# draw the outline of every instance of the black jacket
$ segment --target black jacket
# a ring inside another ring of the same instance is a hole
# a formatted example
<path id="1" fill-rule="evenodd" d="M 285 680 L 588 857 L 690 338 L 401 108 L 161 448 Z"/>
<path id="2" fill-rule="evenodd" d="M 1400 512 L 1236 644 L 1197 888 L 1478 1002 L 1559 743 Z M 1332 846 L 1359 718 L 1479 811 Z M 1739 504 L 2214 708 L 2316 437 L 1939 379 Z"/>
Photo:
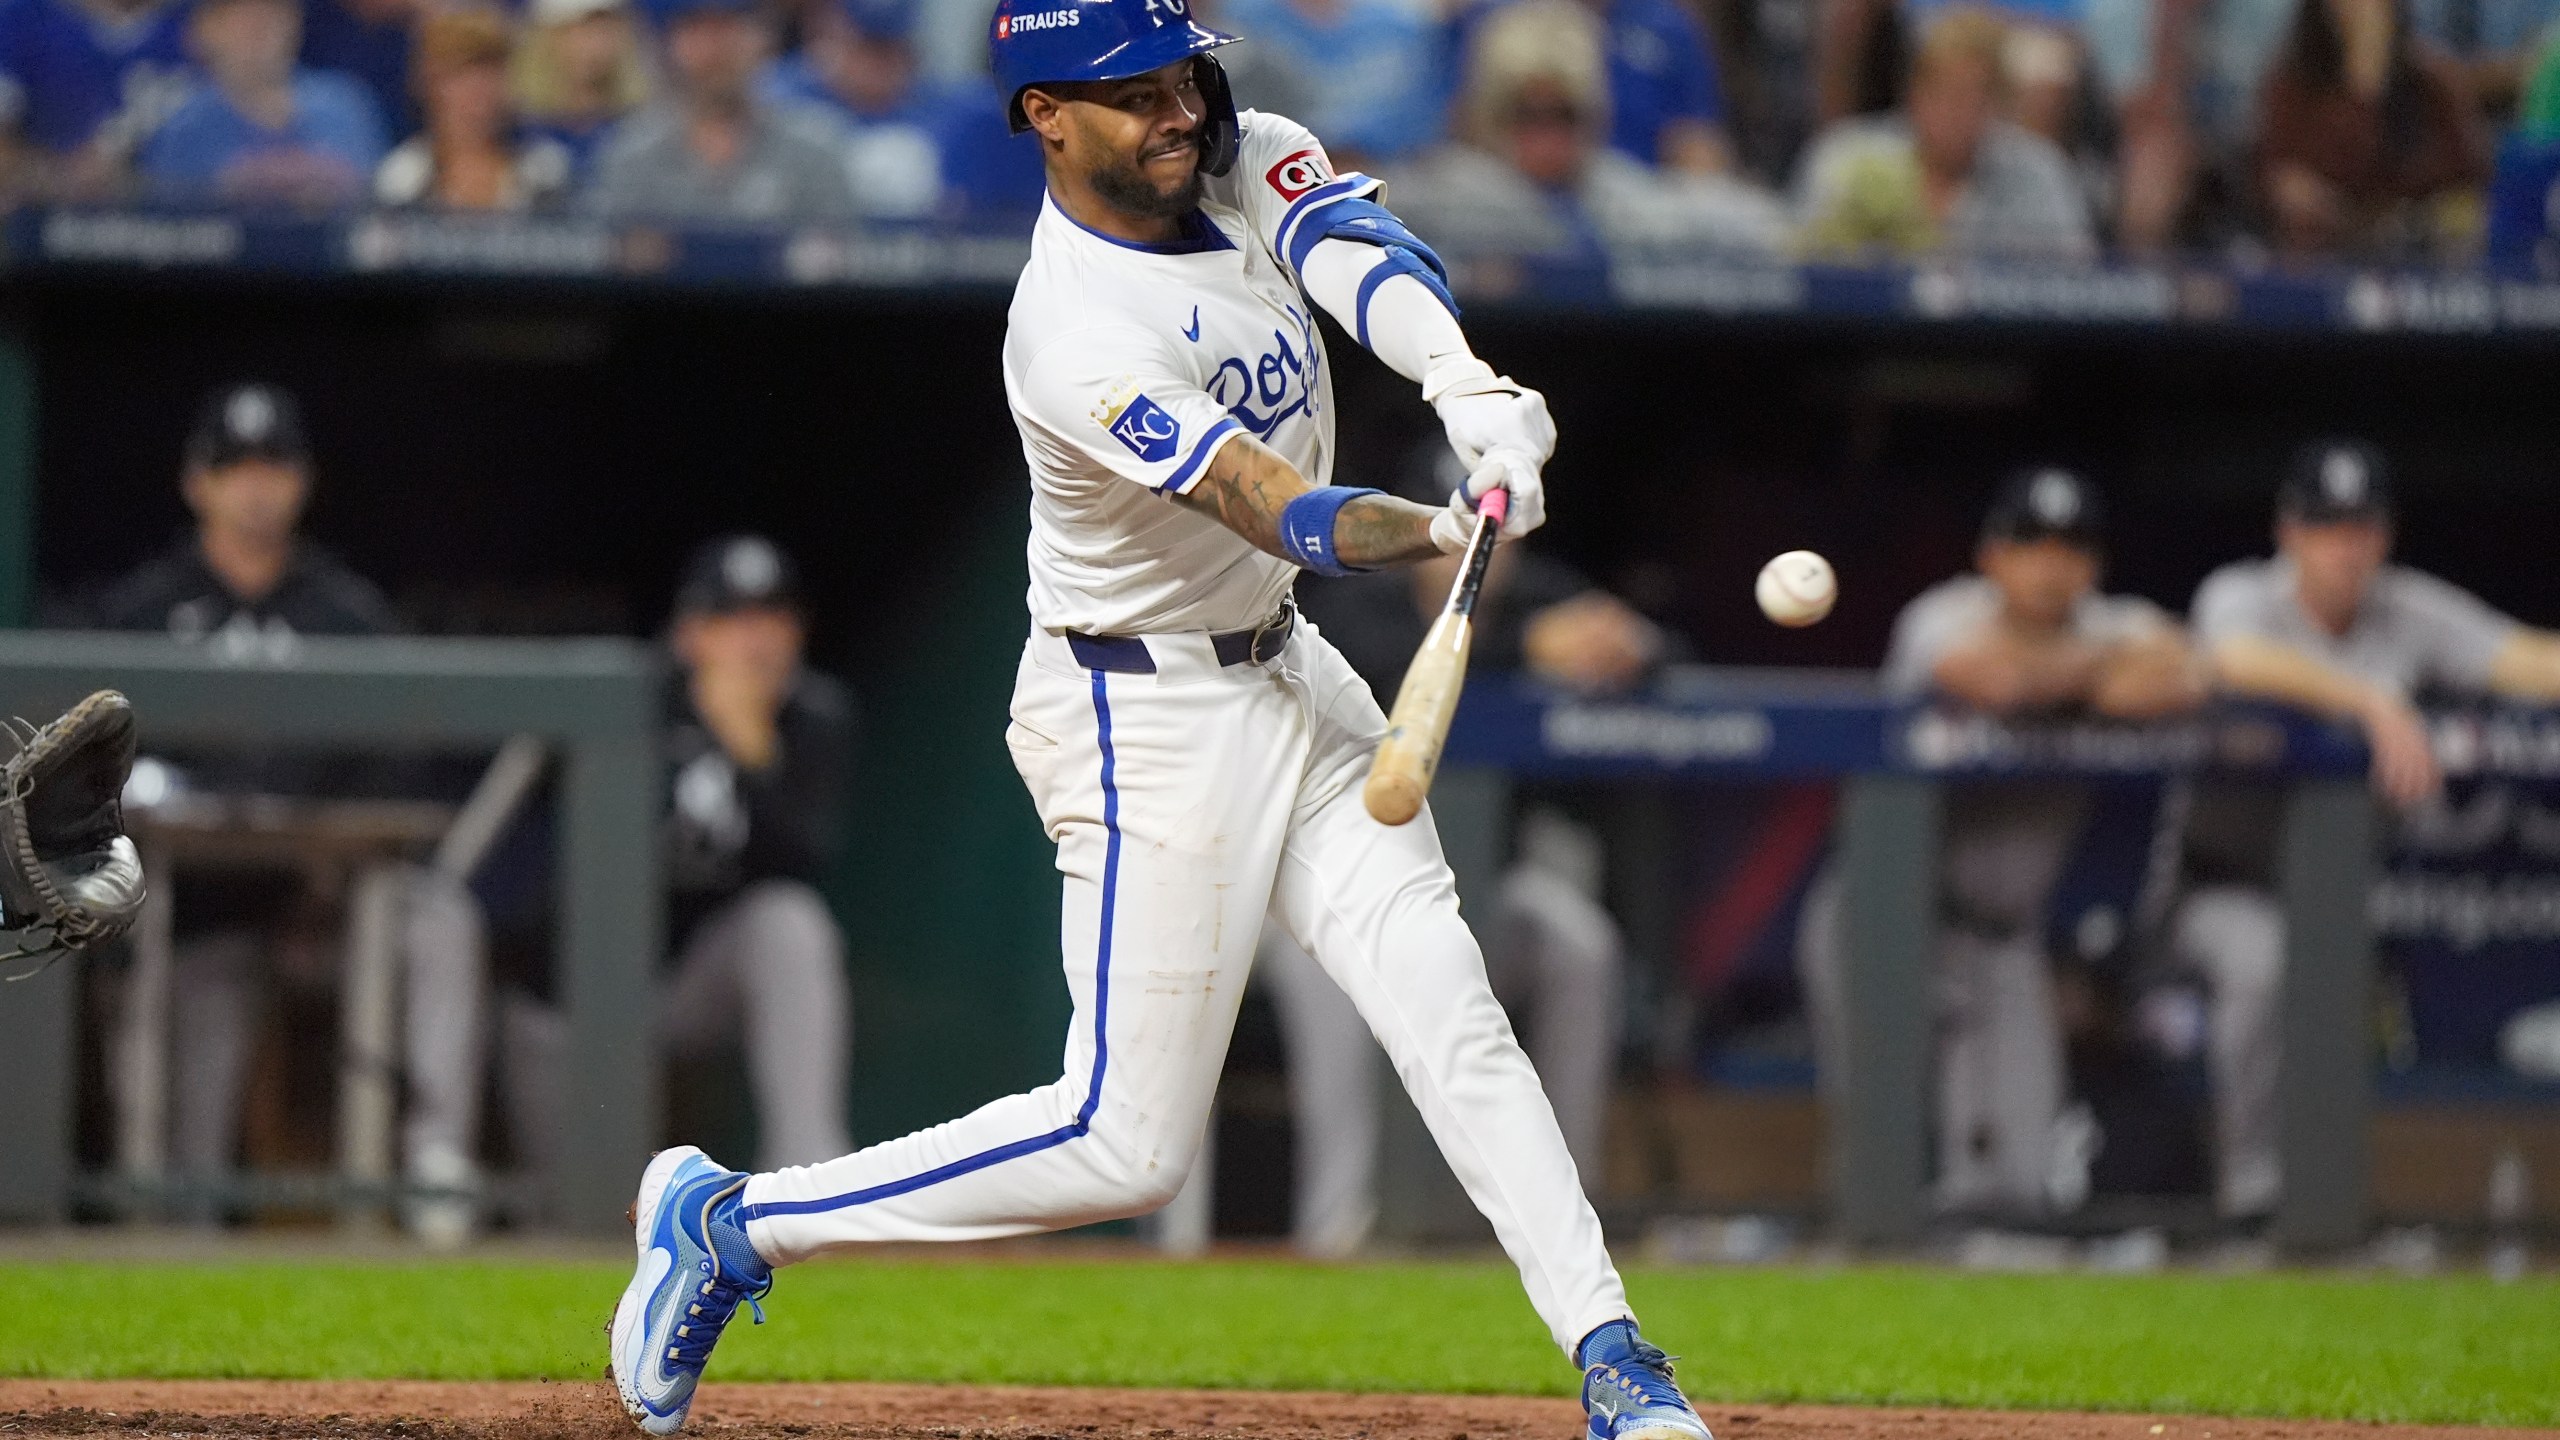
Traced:
<path id="1" fill-rule="evenodd" d="M 398 628 L 382 591 L 323 549 L 300 542 L 275 590 L 254 602 L 235 596 L 208 566 L 192 533 L 105 591 L 94 618 L 101 629 L 166 632 L 177 639 L 235 646 L 272 643 L 290 635 L 375 635 L 392 633 Z"/>
<path id="2" fill-rule="evenodd" d="M 823 887 L 841 837 L 843 791 L 851 765 L 856 725 L 854 698 L 843 684 L 821 673 L 804 669 L 777 718 L 779 755 L 764 771 L 741 771 L 693 708 L 685 675 L 672 676 L 667 702 L 666 765 L 668 806 L 665 832 L 670 938 L 678 942 L 705 916 L 757 881 L 785 878 Z"/>
<path id="3" fill-rule="evenodd" d="M 283 661 L 298 636 L 384 636 L 398 628 L 381 590 L 323 549 L 301 541 L 273 592 L 252 602 L 232 593 L 206 563 L 193 533 L 104 592 L 91 619 L 101 628 L 164 633 L 241 661 Z M 412 764 L 346 752 L 284 750 L 245 739 L 234 746 L 164 753 L 197 788 L 226 792 L 311 796 L 411 794 L 420 783 Z"/>

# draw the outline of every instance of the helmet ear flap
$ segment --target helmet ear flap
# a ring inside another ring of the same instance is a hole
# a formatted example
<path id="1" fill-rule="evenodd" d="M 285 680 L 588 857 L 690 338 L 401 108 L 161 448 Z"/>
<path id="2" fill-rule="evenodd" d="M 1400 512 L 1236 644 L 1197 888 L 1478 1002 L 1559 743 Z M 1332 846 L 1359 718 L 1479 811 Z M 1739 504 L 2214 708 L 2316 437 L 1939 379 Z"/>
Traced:
<path id="1" fill-rule="evenodd" d="M 1199 138 L 1198 168 L 1207 176 L 1222 177 L 1234 167 L 1240 151 L 1240 124 L 1229 77 L 1214 55 L 1204 52 L 1195 57 L 1195 79 L 1207 108 Z"/>

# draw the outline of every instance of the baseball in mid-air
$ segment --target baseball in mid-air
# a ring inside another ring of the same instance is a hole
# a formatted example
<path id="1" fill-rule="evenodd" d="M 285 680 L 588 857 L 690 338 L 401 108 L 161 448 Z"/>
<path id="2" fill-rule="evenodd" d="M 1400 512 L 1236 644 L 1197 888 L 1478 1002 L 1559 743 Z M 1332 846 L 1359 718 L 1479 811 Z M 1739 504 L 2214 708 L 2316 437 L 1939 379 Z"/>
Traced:
<path id="1" fill-rule="evenodd" d="M 1758 574 L 1754 595 L 1767 618 L 1784 627 L 1805 627 L 1822 620 L 1832 609 L 1837 597 L 1836 576 L 1828 561 L 1810 550 L 1796 550 L 1780 554 L 1767 562 Z"/>

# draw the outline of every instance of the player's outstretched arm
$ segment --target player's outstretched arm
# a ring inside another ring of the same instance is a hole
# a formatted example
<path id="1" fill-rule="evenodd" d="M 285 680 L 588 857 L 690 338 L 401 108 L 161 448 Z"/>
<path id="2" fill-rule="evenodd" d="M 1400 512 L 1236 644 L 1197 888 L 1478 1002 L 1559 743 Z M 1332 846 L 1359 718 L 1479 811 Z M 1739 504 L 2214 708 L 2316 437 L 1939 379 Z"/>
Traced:
<path id="1" fill-rule="evenodd" d="M 1434 255 L 1427 266 L 1412 256 L 1430 253 L 1379 208 L 1358 200 L 1384 218 L 1375 229 L 1348 229 L 1311 245 L 1297 262 L 1309 295 L 1356 333 L 1360 343 L 1395 371 L 1420 385 L 1423 398 L 1437 410 L 1457 458 L 1472 470 L 1496 450 L 1513 454 L 1527 462 L 1504 535 L 1513 539 L 1543 522 L 1544 506 L 1537 473 L 1555 451 L 1556 431 L 1542 394 L 1494 370 L 1473 352 Z"/>
<path id="2" fill-rule="evenodd" d="M 2217 683 L 2227 693 L 2279 702 L 2361 725 L 2373 754 L 2373 778 L 2376 788 L 2394 804 L 2412 805 L 2438 791 L 2442 777 L 2434 759 L 2423 722 L 2406 699 L 2279 642 L 2248 635 L 2232 635 L 2214 644 L 2209 656 Z"/>
<path id="3" fill-rule="evenodd" d="M 1237 435 L 1222 443 L 1200 478 L 1175 502 L 1206 514 L 1265 552 L 1320 571 L 1338 572 L 1376 569 L 1440 555 L 1443 547 L 1434 539 L 1434 524 L 1445 512 L 1368 490 L 1325 490 L 1311 485 L 1288 461 L 1250 436 Z"/>
<path id="4" fill-rule="evenodd" d="M 2210 677 L 2207 663 L 2178 630 L 2166 629 L 2120 642 L 2107 651 L 2090 693 L 2090 704 L 2098 714 L 2126 720 L 2151 720 L 2193 711 L 2210 697 Z"/>
<path id="5" fill-rule="evenodd" d="M 2502 696 L 2548 703 L 2560 699 L 2560 633 L 2518 626 L 2494 653 L 2489 672 L 2490 690 Z"/>

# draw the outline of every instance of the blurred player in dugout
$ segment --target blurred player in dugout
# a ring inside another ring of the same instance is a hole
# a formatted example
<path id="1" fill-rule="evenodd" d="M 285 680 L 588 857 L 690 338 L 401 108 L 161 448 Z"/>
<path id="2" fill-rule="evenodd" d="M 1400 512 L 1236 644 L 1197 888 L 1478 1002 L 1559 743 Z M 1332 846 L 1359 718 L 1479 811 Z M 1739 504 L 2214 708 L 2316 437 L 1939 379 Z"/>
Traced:
<path id="1" fill-rule="evenodd" d="M 1623 948 L 1618 926 L 1601 902 L 1605 863 L 1599 836 L 1559 810 L 1532 803 L 1521 816 L 1485 943 L 1486 965 L 1497 994 L 1525 1022 L 1531 1057 L 1586 1186 L 1602 1174 L 1607 1105 L 1623 1027 Z M 1375 1225 L 1380 1122 L 1380 1049 L 1347 997 L 1277 926 L 1266 926 L 1256 961 L 1277 1005 L 1287 1056 L 1296 1133 L 1295 1244 L 1306 1254 L 1338 1258 L 1359 1250 Z M 1668 656 L 1669 641 L 1654 625 L 1559 561 L 1514 544 L 1497 549 L 1478 604 L 1471 662 L 1480 673 L 1523 671 L 1577 691 L 1623 690 Z M 1460 557 L 1450 556 L 1395 571 L 1300 583 L 1301 606 L 1383 702 L 1390 702 L 1454 580 Z M 1442 504 L 1461 476 L 1444 448 L 1435 444 L 1415 463 L 1402 490 L 1423 503 Z"/>
<path id="2" fill-rule="evenodd" d="M 2223 692 L 2288 704 L 2358 726 L 2369 742 L 2374 787 L 2386 801 L 2403 810 L 2435 802 L 2443 780 L 2414 698 L 2429 692 L 2499 696 L 2544 703 L 2560 699 L 2560 634 L 2524 626 L 2444 580 L 2393 562 L 2395 499 L 2385 458 L 2362 441 L 2328 439 L 2298 450 L 2277 491 L 2274 556 L 2232 563 L 2209 574 L 2192 600 L 2191 619 Z M 2177 953 L 2215 956 L 2211 1054 L 2220 1142 L 2219 1197 L 2224 1213 L 2249 1219 L 2272 1213 L 2282 1189 L 2275 1124 L 2285 924 L 2272 885 L 2278 799 L 2265 787 L 2198 785 L 2184 827 L 2185 894 L 2170 923 L 2170 943 Z"/>
<path id="3" fill-rule="evenodd" d="M 1967 784 L 1948 796 L 1941 856 L 1936 1082 L 1937 1204 L 1948 1214 L 2021 1221 L 2078 1203 L 2069 1177 L 2057 1174 L 2057 1128 L 2066 1098 L 2064 1040 L 2044 934 L 2051 898 L 2091 808 L 2087 786 L 2023 779 Z M 2077 712 L 2137 721 L 2192 710 L 2208 697 L 2207 669 L 2170 616 L 2146 600 L 2099 593 L 2103 531 L 2098 492 L 2068 469 L 2023 470 L 2006 482 L 1986 516 L 1971 573 L 1942 582 L 1911 601 L 1897 619 L 1880 680 L 1890 699 L 1936 696 L 1994 714 L 2016 716 Z M 1843 950 L 1837 875 L 1828 872 L 1814 882 L 1798 937 L 1798 962 L 1826 1085 L 1839 1074 Z"/>
<path id="4" fill-rule="evenodd" d="M 743 1050 L 758 1130 L 758 1165 L 767 1169 L 811 1163 L 852 1151 L 846 1116 L 851 1018 L 842 933 L 819 890 L 840 841 L 841 799 L 852 756 L 856 712 L 847 687 L 804 664 L 805 621 L 796 569 L 781 549 L 762 537 L 741 534 L 709 542 L 690 559 L 680 581 L 668 638 L 677 667 L 667 694 L 665 856 L 672 966 L 661 993 L 661 1037 L 671 1058 L 693 1060 Z M 555 1175 L 566 1031 L 557 1014 L 515 994 L 505 1028 L 511 1105 L 537 1173 Z"/>
<path id="5" fill-rule="evenodd" d="M 304 636 L 384 636 L 396 625 L 380 590 L 299 532 L 315 477 L 295 398 L 278 387 L 250 382 L 208 396 L 185 443 L 181 489 L 195 523 L 169 550 L 105 591 L 92 618 L 105 628 L 161 632 L 236 661 L 286 660 Z M 171 1158 L 178 1177 L 204 1187 L 187 1208 L 202 1218 L 217 1213 L 212 1190 L 238 1163 L 248 1069 L 270 1006 L 281 991 L 322 991 L 334 986 L 338 932 L 328 921 L 334 896 L 315 893 L 302 870 L 197 860 L 172 881 L 177 900 L 172 988 L 174 1012 Z M 404 865 L 402 939 L 404 1043 L 411 1081 L 403 1131 L 405 1168 L 411 1179 L 440 1186 L 465 1185 L 474 1173 L 485 961 L 479 911 L 459 885 Z M 142 769 L 137 799 L 184 794 L 309 798 L 388 794 L 414 784 L 414 777 L 359 757 L 281 751 L 247 742 L 164 757 Z M 432 1209 L 411 1208 L 412 1223 L 431 1223 Z"/>

